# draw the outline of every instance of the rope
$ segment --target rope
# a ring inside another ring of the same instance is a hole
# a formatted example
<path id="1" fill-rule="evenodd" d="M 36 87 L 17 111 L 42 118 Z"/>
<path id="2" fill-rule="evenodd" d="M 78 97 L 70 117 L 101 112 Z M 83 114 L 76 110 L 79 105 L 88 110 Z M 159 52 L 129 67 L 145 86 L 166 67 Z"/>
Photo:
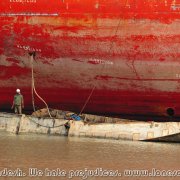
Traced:
<path id="1" fill-rule="evenodd" d="M 79 114 L 81 114 L 84 110 L 88 103 L 96 87 L 94 84 L 94 88 L 93 86 L 91 93 L 90 91 L 90 94 L 84 104 Z M 116 36 L 117 33 L 120 25 L 120 18 L 117 26 L 116 29 L 114 36 Z M 112 43 L 110 45 L 108 52 L 109 55 L 110 53 L 110 52 L 112 49 L 114 41 L 112 41 Z M 128 0 L 126 0 L 125 5 L 126 6 L 128 2 Z M 103 67 L 102 68 L 102 72 L 105 66 L 105 63 Z M 113 36 L 112 37 L 113 39 Z"/>
<path id="2" fill-rule="evenodd" d="M 94 86 L 89 96 L 86 101 L 79 114 L 83 114 L 82 113 L 84 110 L 90 99 L 95 89 L 95 86 Z"/>
<path id="3" fill-rule="evenodd" d="M 33 63 L 34 59 L 33 55 L 34 57 L 33 53 L 30 57 L 31 57 L 31 62 L 32 76 L 32 98 L 33 110 L 35 111 L 34 96 L 34 92 L 38 98 L 46 105 L 47 110 L 50 117 L 51 119 L 52 117 L 50 113 L 50 111 L 48 105 L 44 99 L 38 94 L 35 87 L 34 72 L 34 68 Z"/>
<path id="4" fill-rule="evenodd" d="M 67 121 L 66 123 L 56 126 L 46 126 L 38 123 L 32 119 L 28 117 L 27 116 L 28 119 L 39 126 L 40 126 L 52 129 L 55 128 L 57 128 L 63 126 L 67 123 L 70 121 Z M 53 124 L 54 124 L 54 123 L 53 122 Z"/>
<path id="5" fill-rule="evenodd" d="M 33 59 L 33 55 L 31 55 L 31 71 L 32 75 L 31 73 L 32 79 L 32 86 L 31 87 L 32 99 L 33 111 L 35 112 L 36 111 L 35 107 L 34 96 L 34 72 Z"/>

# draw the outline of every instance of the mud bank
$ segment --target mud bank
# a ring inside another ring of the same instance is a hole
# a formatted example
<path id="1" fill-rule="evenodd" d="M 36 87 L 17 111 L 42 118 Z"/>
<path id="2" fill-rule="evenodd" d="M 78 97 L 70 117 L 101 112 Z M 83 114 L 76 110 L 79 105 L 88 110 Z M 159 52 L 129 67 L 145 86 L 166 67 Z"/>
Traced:
<path id="1" fill-rule="evenodd" d="M 114 123 L 88 123 L 85 121 L 80 121 L 60 119 L 42 118 L 38 118 L 30 116 L 22 115 L 17 115 L 4 113 L 0 113 L 0 130 L 2 130 L 16 134 L 30 133 L 43 134 L 65 136 L 70 136 L 85 137 L 111 139 L 123 140 L 144 141 L 163 141 L 176 142 L 180 142 L 180 122 L 144 122 L 120 119 Z M 68 122 L 69 129 L 65 126 Z"/>
<path id="2" fill-rule="evenodd" d="M 69 121 L 65 120 L 59 119 L 41 118 L 38 118 L 30 116 L 22 115 L 17 115 L 4 113 L 0 113 L 0 130 L 2 130 L 13 133 L 17 134 L 30 133 L 42 134 L 59 135 L 67 135 L 67 131 L 64 125 L 64 124 Z"/>
<path id="3" fill-rule="evenodd" d="M 69 133 L 69 136 L 90 137 L 109 139 L 125 140 L 142 141 L 159 141 L 176 142 L 180 142 L 180 123 L 178 122 L 159 122 L 161 123 L 153 122 L 143 122 L 135 121 L 123 120 L 115 124 L 111 124 L 107 123 L 103 124 L 92 124 L 90 125 L 83 122 L 72 121 L 70 125 Z"/>

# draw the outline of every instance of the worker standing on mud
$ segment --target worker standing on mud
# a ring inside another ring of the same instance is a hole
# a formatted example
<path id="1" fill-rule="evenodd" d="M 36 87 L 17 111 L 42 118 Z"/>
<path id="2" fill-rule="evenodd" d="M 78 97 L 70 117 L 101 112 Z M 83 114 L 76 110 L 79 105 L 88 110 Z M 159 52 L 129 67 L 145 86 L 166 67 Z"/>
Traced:
<path id="1" fill-rule="evenodd" d="M 24 101 L 23 96 L 20 92 L 20 89 L 18 89 L 17 88 L 16 93 L 14 96 L 13 104 L 11 108 L 12 110 L 14 108 L 15 113 L 18 114 L 22 114 L 22 108 L 24 108 Z"/>

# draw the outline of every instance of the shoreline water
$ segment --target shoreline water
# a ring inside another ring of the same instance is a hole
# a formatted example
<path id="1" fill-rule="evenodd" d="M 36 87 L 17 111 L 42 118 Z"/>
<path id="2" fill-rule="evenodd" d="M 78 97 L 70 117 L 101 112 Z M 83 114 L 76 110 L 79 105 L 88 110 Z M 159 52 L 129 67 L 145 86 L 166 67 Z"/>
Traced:
<path id="1" fill-rule="evenodd" d="M 47 168 L 56 175 L 52 177 L 63 178 L 62 176 L 58 176 L 58 169 L 67 173 L 64 179 L 71 177 L 71 179 L 84 179 L 77 172 L 85 173 L 88 171 L 94 171 L 99 169 L 99 172 L 110 170 L 114 172 L 118 171 L 123 176 L 119 177 L 110 177 L 113 179 L 125 178 L 132 179 L 138 179 L 142 176 L 127 174 L 137 170 L 145 170 L 149 173 L 154 172 L 161 172 L 162 170 L 169 171 L 167 170 L 173 171 L 178 170 L 179 166 L 178 156 L 179 152 L 179 144 L 169 143 L 163 143 L 128 141 L 123 140 L 119 141 L 110 139 L 86 138 L 55 136 L 51 136 L 39 134 L 27 134 L 18 136 L 11 133 L 4 132 L 0 132 L 0 137 L 1 145 L 0 152 L 3 156 L 0 157 L 0 171 L 7 167 L 10 170 L 15 170 L 18 168 L 27 174 L 22 179 L 36 178 L 48 179 L 52 176 L 46 176 L 45 171 Z M 158 179 L 166 180 L 168 177 L 155 174 L 155 176 L 151 177 L 146 176 L 147 179 L 152 179 L 158 175 Z M 99 179 L 109 179 L 109 176 L 104 177 L 99 175 Z M 43 172 L 42 176 L 38 176 L 38 172 Z M 89 176 L 89 180 L 97 177 L 93 177 Z M 14 177 L 18 179 L 23 177 Z M 29 172 L 31 169 L 34 173 Z"/>

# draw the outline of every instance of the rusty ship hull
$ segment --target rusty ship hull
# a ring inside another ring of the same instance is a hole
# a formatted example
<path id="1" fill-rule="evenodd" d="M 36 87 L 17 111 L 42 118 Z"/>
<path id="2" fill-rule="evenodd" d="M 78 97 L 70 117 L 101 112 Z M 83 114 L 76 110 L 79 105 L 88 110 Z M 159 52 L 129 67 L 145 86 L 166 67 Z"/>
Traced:
<path id="1" fill-rule="evenodd" d="M 29 52 L 36 52 L 34 63 L 34 71 L 35 85 L 38 92 L 46 101 L 50 107 L 55 108 L 80 112 L 82 111 L 99 114 L 130 114 L 153 115 L 167 115 L 168 107 L 176 117 L 180 115 L 180 0 L 164 0 L 160 1 L 154 0 L 64 0 L 3 0 L 0 5 L 0 109 L 10 109 L 14 93 L 16 88 L 20 88 L 25 99 L 25 109 L 32 109 L 31 90 L 32 81 L 31 74 L 31 64 Z M 42 102 L 35 98 L 35 106 L 43 107 Z"/>

